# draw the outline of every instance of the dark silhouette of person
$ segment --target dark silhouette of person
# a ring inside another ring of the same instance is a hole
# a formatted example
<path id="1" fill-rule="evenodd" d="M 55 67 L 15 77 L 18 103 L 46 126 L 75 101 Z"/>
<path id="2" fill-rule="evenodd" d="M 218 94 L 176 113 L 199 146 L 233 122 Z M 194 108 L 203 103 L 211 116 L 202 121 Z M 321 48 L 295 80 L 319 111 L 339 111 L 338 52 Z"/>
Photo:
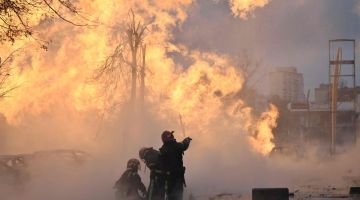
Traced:
<path id="1" fill-rule="evenodd" d="M 146 195 L 146 189 L 144 185 L 141 180 L 141 178 L 138 173 L 138 171 L 140 168 L 140 161 L 137 159 L 132 158 L 134 159 L 130 159 L 127 163 L 127 168 L 123 174 L 121 176 L 116 182 L 114 186 L 116 190 L 115 197 L 116 195 L 116 200 L 139 200 L 143 199 Z"/>
<path id="2" fill-rule="evenodd" d="M 162 161 L 164 167 L 165 175 L 165 186 L 166 196 L 167 200 L 183 200 L 183 194 L 184 186 L 186 186 L 185 177 L 185 168 L 183 165 L 183 153 L 187 150 L 192 139 L 188 137 L 181 142 L 177 142 L 173 135 L 174 131 L 164 131 L 161 136 L 164 145 L 160 149 L 160 157 Z"/>
<path id="3" fill-rule="evenodd" d="M 140 159 L 144 161 L 146 165 L 150 170 L 150 182 L 148 188 L 148 192 L 147 199 L 150 200 L 164 200 L 165 198 L 165 174 L 162 163 L 160 157 L 160 152 L 156 150 L 151 147 L 144 147 L 139 151 L 139 155 Z"/>

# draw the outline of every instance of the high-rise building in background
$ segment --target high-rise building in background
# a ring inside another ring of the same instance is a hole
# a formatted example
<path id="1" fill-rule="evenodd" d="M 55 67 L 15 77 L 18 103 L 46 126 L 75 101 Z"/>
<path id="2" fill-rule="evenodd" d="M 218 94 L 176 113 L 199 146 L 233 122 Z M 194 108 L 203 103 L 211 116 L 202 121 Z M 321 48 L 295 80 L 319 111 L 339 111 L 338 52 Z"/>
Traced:
<path id="1" fill-rule="evenodd" d="M 315 99 L 315 103 L 318 104 L 324 104 L 329 103 L 329 84 L 320 84 L 319 87 L 318 87 L 314 89 Z"/>
<path id="2" fill-rule="evenodd" d="M 277 96 L 282 99 L 289 102 L 301 102 L 305 101 L 303 75 L 300 73 L 298 73 L 296 68 L 294 67 L 279 67 L 271 71 L 269 75 L 270 85 L 270 95 L 273 96 Z"/>

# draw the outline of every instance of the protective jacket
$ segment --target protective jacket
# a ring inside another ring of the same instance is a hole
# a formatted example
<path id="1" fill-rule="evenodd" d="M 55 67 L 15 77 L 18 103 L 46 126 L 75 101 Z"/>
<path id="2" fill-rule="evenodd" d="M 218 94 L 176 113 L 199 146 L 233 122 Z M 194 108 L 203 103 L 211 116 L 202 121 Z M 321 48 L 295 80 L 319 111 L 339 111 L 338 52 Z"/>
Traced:
<path id="1" fill-rule="evenodd" d="M 150 170 L 150 183 L 148 189 L 148 196 L 147 196 L 149 200 L 163 200 L 165 197 L 165 175 L 160 157 L 160 152 L 151 148 L 151 149 L 147 150 L 146 155 L 145 153 L 144 160 L 146 165 Z"/>
<path id="2" fill-rule="evenodd" d="M 185 172 L 185 168 L 183 165 L 183 156 L 184 152 L 188 149 L 191 139 L 187 138 L 181 142 L 177 142 L 176 140 L 166 141 L 160 149 L 160 156 L 164 166 L 164 170 L 166 174 L 165 183 L 165 187 L 167 198 L 169 200 L 182 200 L 183 188 L 186 185 L 184 176 Z"/>
<path id="3" fill-rule="evenodd" d="M 142 197 L 146 195 L 146 189 L 144 185 L 141 180 L 141 178 L 137 172 L 137 170 L 129 169 L 127 169 L 122 175 L 119 180 L 117 180 L 114 187 L 116 190 L 116 199 L 119 200 L 138 200 L 144 198 Z M 139 192 L 143 193 L 141 194 L 141 196 Z"/>

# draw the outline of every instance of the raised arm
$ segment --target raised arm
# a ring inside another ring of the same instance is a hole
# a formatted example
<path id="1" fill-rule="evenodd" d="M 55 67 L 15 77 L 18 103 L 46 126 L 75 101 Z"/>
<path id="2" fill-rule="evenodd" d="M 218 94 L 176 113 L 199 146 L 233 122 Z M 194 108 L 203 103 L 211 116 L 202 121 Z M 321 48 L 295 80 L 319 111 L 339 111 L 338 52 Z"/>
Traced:
<path id="1" fill-rule="evenodd" d="M 182 151 L 186 151 L 188 148 L 192 139 L 189 137 L 185 138 L 182 142 L 178 143 L 181 145 L 179 145 L 182 150 Z"/>

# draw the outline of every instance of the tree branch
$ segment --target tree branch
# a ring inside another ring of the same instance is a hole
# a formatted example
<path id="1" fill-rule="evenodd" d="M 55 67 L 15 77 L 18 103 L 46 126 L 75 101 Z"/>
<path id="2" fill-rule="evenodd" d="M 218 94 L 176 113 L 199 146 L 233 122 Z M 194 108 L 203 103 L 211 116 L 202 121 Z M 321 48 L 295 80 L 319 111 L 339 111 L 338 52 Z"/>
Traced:
<path id="1" fill-rule="evenodd" d="M 64 17 L 50 5 L 47 1 L 48 0 L 43 0 L 43 1 L 56 15 L 61 19 L 75 26 L 87 26 L 87 24 L 77 24 L 69 20 Z"/>

